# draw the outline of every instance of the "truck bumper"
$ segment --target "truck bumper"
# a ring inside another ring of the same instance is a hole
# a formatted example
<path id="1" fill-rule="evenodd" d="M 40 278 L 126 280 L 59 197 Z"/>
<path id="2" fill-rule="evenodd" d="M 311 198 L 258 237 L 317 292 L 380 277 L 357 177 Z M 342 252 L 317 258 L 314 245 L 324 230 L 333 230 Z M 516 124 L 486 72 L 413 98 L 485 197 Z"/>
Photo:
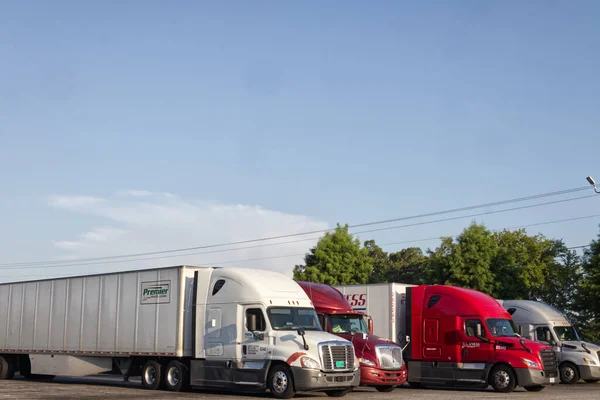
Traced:
<path id="1" fill-rule="evenodd" d="M 365 366 L 361 366 L 360 371 L 360 384 L 363 386 L 399 386 L 404 384 L 407 379 L 407 371 L 405 367 L 399 370 L 384 370 L 372 367 Z"/>
<path id="2" fill-rule="evenodd" d="M 553 385 L 558 383 L 559 379 L 557 373 L 552 374 L 555 376 L 546 376 L 548 375 L 545 371 L 533 369 L 521 368 L 515 368 L 514 370 L 516 374 L 518 384 L 522 387 L 542 385 Z"/>
<path id="3" fill-rule="evenodd" d="M 359 386 L 360 382 L 360 371 L 358 368 L 355 372 L 339 373 L 328 373 L 317 370 L 310 369 L 306 369 L 299 367 L 291 367 L 294 378 L 296 391 L 315 391 L 341 389 L 345 389 Z"/>
<path id="4" fill-rule="evenodd" d="M 578 366 L 580 374 L 581 379 L 586 380 L 591 380 L 600 379 L 600 366 L 580 366 L 582 365 Z"/>

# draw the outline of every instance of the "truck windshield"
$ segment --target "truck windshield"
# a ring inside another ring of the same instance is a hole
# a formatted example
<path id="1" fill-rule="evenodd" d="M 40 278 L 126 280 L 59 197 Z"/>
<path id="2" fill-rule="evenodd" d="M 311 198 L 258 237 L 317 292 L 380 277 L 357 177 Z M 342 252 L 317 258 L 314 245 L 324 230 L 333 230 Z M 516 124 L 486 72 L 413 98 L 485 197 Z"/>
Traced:
<path id="1" fill-rule="evenodd" d="M 559 341 L 579 341 L 579 338 L 573 326 L 563 326 L 557 327 L 556 325 L 553 329 Z"/>
<path id="2" fill-rule="evenodd" d="M 322 330 L 315 310 L 312 308 L 286 307 L 272 307 L 267 310 L 272 328 L 275 330 L 295 330 L 302 328 L 305 330 Z"/>
<path id="3" fill-rule="evenodd" d="M 516 327 L 511 319 L 486 319 L 487 326 L 492 335 L 496 337 L 510 337 L 517 336 L 516 333 L 517 330 Z"/>
<path id="4" fill-rule="evenodd" d="M 364 320 L 361 315 L 332 315 L 328 318 L 330 319 L 330 324 L 332 329 L 332 333 L 349 333 L 352 331 L 359 333 L 364 333 L 369 334 L 368 330 Z"/>

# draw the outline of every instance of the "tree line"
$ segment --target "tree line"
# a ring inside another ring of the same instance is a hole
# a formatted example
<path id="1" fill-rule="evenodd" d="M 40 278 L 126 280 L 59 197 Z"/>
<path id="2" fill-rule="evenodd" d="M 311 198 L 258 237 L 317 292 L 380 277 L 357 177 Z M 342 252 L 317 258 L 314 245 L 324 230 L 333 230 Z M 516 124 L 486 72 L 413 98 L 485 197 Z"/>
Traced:
<path id="1" fill-rule="evenodd" d="M 442 237 L 438 247 L 424 251 L 417 247 L 410 247 L 394 252 L 386 252 L 371 239 L 362 243 L 348 231 L 348 225 L 342 226 L 338 224 L 334 231 L 326 233 L 320 240 L 305 256 L 303 265 L 296 265 L 293 274 L 294 280 L 306 280 L 333 285 L 397 282 L 411 284 L 437 284 L 452 285 L 479 290 L 498 299 L 524 299 L 542 301 L 562 311 L 578 330 L 583 340 L 600 344 L 600 235 L 585 248 L 582 255 L 567 247 L 562 239 L 550 239 L 540 234 L 528 235 L 525 229 L 492 231 L 484 225 L 473 222 L 456 237 Z"/>

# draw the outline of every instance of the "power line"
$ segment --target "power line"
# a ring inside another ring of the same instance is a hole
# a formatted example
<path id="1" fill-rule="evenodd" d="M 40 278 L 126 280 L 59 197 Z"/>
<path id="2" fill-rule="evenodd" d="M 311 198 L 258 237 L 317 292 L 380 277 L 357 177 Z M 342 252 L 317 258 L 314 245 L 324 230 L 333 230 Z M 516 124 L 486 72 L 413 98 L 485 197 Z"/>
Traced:
<path id="1" fill-rule="evenodd" d="M 87 262 L 88 263 L 70 262 L 63 262 L 63 264 L 41 265 L 12 265 L 0 266 L 0 270 L 15 269 L 30 269 L 53 268 L 75 267 L 141 261 L 153 260 L 196 255 L 210 254 L 227 252 L 274 246 L 286 244 L 317 240 L 319 237 L 305 239 L 293 240 L 282 242 L 234 248 L 182 254 L 138 258 L 119 260 Z M 576 200 L 591 197 L 595 197 L 595 195 L 588 195 L 575 198 L 565 199 L 549 202 L 511 208 L 509 209 L 497 210 L 457 217 L 427 221 L 390 227 L 352 232 L 352 234 L 371 233 L 377 231 L 402 228 L 460 219 L 511 211 Z M 600 217 L 600 213 L 589 216 L 572 218 L 553 221 L 549 221 L 521 226 L 513 228 L 504 228 L 509 229 L 520 228 L 585 219 L 589 218 Z M 439 237 L 412 240 L 401 242 L 383 244 L 380 246 L 424 241 L 438 239 Z"/>
<path id="2" fill-rule="evenodd" d="M 565 219 L 549 221 L 511 227 L 503 228 L 508 230 L 526 228 L 537 226 L 546 225 L 565 222 L 569 222 L 579 220 L 590 219 L 600 217 L 600 214 L 596 214 L 592 215 Z M 425 238 L 419 239 L 414 239 L 396 242 L 384 243 L 379 246 L 388 246 L 392 245 L 412 243 L 425 241 L 438 240 L 442 237 L 451 237 L 455 238 L 461 235 L 457 234 L 455 235 L 442 235 L 434 237 Z"/>
<path id="3" fill-rule="evenodd" d="M 438 215 L 453 213 L 475 209 L 500 205 L 548 197 L 572 193 L 584 190 L 589 190 L 588 185 L 576 188 L 568 189 L 511 199 L 482 204 L 428 213 L 410 216 L 351 225 L 347 227 L 354 228 L 388 223 L 433 216 Z M 173 253 L 212 248 L 216 248 L 279 239 L 335 231 L 335 227 L 329 229 L 319 230 L 283 235 L 218 244 L 166 250 L 110 256 L 88 258 L 84 258 L 69 260 L 69 262 L 95 261 L 163 254 Z M 40 261 L 0 264 L 0 267 L 9 266 L 26 266 L 35 265 L 64 264 L 66 260 L 47 260 L 45 261 Z M 580 199 L 576 197 L 574 200 Z"/>

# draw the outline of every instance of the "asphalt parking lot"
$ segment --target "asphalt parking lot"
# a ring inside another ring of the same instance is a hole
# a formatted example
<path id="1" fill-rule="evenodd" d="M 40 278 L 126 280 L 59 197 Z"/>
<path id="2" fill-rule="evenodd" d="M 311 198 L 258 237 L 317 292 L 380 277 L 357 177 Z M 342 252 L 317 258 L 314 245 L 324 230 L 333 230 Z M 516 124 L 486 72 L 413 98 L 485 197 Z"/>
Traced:
<path id="1" fill-rule="evenodd" d="M 41 382 L 27 381 L 17 378 L 10 381 L 0 381 L 0 399 L 153 399 L 170 399 L 179 398 L 202 399 L 233 399 L 237 400 L 271 398 L 268 394 L 234 393 L 223 393 L 196 391 L 188 393 L 173 393 L 161 391 L 150 391 L 142 389 L 138 380 L 133 380 L 126 383 L 117 378 L 102 376 L 81 378 L 57 378 L 51 382 Z M 429 389 L 414 389 L 407 386 L 399 388 L 390 393 L 381 393 L 369 388 L 359 388 L 345 396 L 344 399 L 454 399 L 458 400 L 466 398 L 503 399 L 517 398 L 522 399 L 596 399 L 600 398 L 600 384 L 589 384 L 581 383 L 574 386 L 558 385 L 548 387 L 541 392 L 535 393 L 528 392 L 520 388 L 509 394 L 497 393 L 490 389 L 486 390 L 478 390 L 443 388 Z M 307 400 L 311 399 L 328 398 L 324 393 L 299 393 L 296 398 Z"/>

